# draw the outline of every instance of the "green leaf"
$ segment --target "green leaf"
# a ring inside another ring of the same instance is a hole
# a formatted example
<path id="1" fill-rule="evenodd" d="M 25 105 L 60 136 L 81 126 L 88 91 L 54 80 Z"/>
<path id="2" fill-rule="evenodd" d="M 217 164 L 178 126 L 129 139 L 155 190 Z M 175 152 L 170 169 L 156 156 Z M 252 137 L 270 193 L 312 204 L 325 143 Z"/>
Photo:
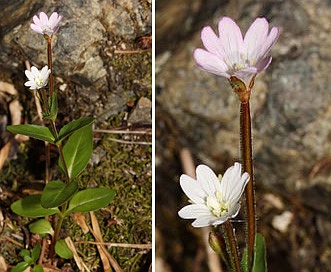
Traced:
<path id="1" fill-rule="evenodd" d="M 20 256 L 24 257 L 25 256 L 30 256 L 30 251 L 26 249 L 22 249 L 20 252 Z"/>
<path id="2" fill-rule="evenodd" d="M 76 212 L 88 212 L 100 209 L 108 205 L 113 199 L 115 195 L 115 193 L 112 189 L 102 188 L 91 188 L 80 191 L 71 199 L 68 209 L 65 213 Z"/>
<path id="3" fill-rule="evenodd" d="M 42 266 L 38 264 L 39 265 L 35 265 L 33 269 L 33 272 L 44 272 L 44 270 Z"/>
<path id="4" fill-rule="evenodd" d="M 33 263 L 33 259 L 29 256 L 24 256 L 24 258 L 23 258 L 25 262 L 31 265 Z"/>
<path id="5" fill-rule="evenodd" d="M 13 133 L 25 135 L 36 139 L 53 143 L 55 142 L 55 138 L 49 128 L 42 126 L 27 124 L 25 125 L 15 125 L 7 126 L 7 130 Z"/>
<path id="6" fill-rule="evenodd" d="M 42 207 L 40 202 L 41 196 L 40 194 L 36 195 L 30 195 L 13 203 L 11 206 L 12 211 L 17 214 L 21 216 L 28 217 L 41 217 L 58 213 L 60 213 L 59 209 L 57 208 L 46 209 Z"/>
<path id="7" fill-rule="evenodd" d="M 40 245 L 39 241 L 33 249 L 31 255 L 31 257 L 34 263 L 36 263 L 39 257 L 41 249 L 41 243 Z"/>
<path id="8" fill-rule="evenodd" d="M 264 237 L 259 233 L 257 233 L 255 237 L 255 244 L 254 259 L 253 263 L 252 272 L 267 272 L 266 250 L 266 249 Z"/>
<path id="9" fill-rule="evenodd" d="M 30 264 L 26 262 L 21 262 L 17 264 L 11 271 L 12 272 L 22 272 L 30 266 Z"/>
<path id="10" fill-rule="evenodd" d="M 42 207 L 47 208 L 52 208 L 59 207 L 59 206 L 67 201 L 77 192 L 78 188 L 78 183 L 75 181 L 71 182 L 68 184 L 66 184 L 60 181 L 50 181 L 45 187 L 42 194 L 41 199 L 41 203 Z"/>
<path id="11" fill-rule="evenodd" d="M 48 104 L 50 109 L 49 113 L 44 113 L 43 118 L 43 119 L 48 120 L 50 120 L 55 121 L 57 116 L 58 108 L 57 98 L 57 94 L 58 93 L 54 92 L 53 93 L 52 101 L 51 99 Z"/>
<path id="12" fill-rule="evenodd" d="M 69 138 L 63 149 L 64 160 L 65 160 L 70 180 L 71 180 L 78 176 L 86 166 L 92 154 L 93 148 L 93 143 L 92 126 L 88 125 L 74 132 Z M 61 160 L 59 160 L 59 164 L 60 168 L 64 171 L 64 169 Z"/>
<path id="13" fill-rule="evenodd" d="M 93 123 L 96 120 L 93 118 L 89 117 L 86 117 L 75 120 L 71 122 L 66 125 L 60 130 L 59 135 L 57 142 L 57 144 L 62 142 L 65 138 L 69 136 L 74 132 Z"/>
<path id="14" fill-rule="evenodd" d="M 69 259 L 73 257 L 73 253 L 72 252 L 68 247 L 65 241 L 66 240 L 60 239 L 62 240 L 58 240 L 55 245 L 55 250 L 56 254 L 60 256 L 60 257 L 65 259 Z"/>
<path id="15" fill-rule="evenodd" d="M 30 224 L 29 227 L 30 232 L 43 235 L 44 234 L 49 234 L 53 236 L 54 232 L 54 231 L 49 221 L 45 219 L 41 219 L 37 221 Z"/>

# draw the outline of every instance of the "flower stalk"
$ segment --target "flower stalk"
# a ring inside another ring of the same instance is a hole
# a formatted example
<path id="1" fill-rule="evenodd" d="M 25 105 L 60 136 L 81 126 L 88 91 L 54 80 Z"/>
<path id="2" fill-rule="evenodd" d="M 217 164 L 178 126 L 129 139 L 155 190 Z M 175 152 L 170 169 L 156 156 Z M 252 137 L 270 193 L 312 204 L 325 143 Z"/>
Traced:
<path id="1" fill-rule="evenodd" d="M 49 79 L 50 99 L 52 99 L 53 95 L 54 88 L 53 81 L 52 64 L 52 48 L 51 44 L 52 38 L 49 36 L 45 35 L 45 38 L 47 42 L 47 50 L 48 62 L 48 66 L 51 72 L 50 71 Z"/>
<path id="2" fill-rule="evenodd" d="M 242 161 L 244 170 L 249 174 L 250 180 L 247 185 L 245 189 L 246 210 L 247 220 L 247 245 L 248 267 L 250 267 L 253 259 L 254 249 L 254 245 L 256 230 L 255 202 L 254 179 L 253 169 L 252 154 L 252 146 L 251 125 L 250 106 L 249 102 L 241 102 L 240 111 L 240 119 L 241 143 Z"/>
<path id="3" fill-rule="evenodd" d="M 224 222 L 224 227 L 226 234 L 226 240 L 227 246 L 231 261 L 232 271 L 239 272 L 241 272 L 241 264 L 240 264 L 238 248 L 237 243 L 234 232 L 234 230 L 230 221 L 231 220 L 228 220 Z"/>

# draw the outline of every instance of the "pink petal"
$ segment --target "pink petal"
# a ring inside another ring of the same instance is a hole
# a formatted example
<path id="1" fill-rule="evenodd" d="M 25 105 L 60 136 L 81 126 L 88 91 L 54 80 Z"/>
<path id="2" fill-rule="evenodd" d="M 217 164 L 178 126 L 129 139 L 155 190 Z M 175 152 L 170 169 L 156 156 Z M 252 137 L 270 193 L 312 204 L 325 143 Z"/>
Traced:
<path id="1" fill-rule="evenodd" d="M 248 81 L 252 78 L 251 77 L 259 72 L 257 68 L 254 66 L 255 67 L 250 66 L 233 72 L 233 76 L 234 75 L 246 83 L 246 85 L 250 83 L 248 82 L 246 81 Z"/>
<path id="2" fill-rule="evenodd" d="M 198 66 L 202 69 L 208 72 L 228 78 L 231 76 L 226 72 L 228 72 L 228 68 L 227 66 L 218 56 L 208 52 L 206 50 L 200 49 L 196 49 L 194 52 L 194 58 Z"/>
<path id="3" fill-rule="evenodd" d="M 57 12 L 53 12 L 50 17 L 49 20 L 49 25 L 53 27 L 56 25 L 56 22 L 58 18 L 58 16 Z"/>
<path id="4" fill-rule="evenodd" d="M 207 26 L 202 29 L 201 35 L 201 39 L 205 47 L 209 52 L 222 56 L 224 55 L 224 51 L 222 47 L 220 45 L 219 39 L 214 32 L 211 27 Z"/>
<path id="5" fill-rule="evenodd" d="M 35 15 L 34 17 L 33 15 L 33 20 L 36 25 L 40 27 L 41 27 L 42 24 L 39 18 Z"/>
<path id="6" fill-rule="evenodd" d="M 219 37 L 221 44 L 222 48 L 224 49 L 224 53 L 232 64 L 241 62 L 241 54 L 243 51 L 243 39 L 241 31 L 237 24 L 230 18 L 228 17 L 223 17 L 219 22 L 218 26 L 219 32 Z"/>
<path id="7" fill-rule="evenodd" d="M 267 69 L 270 64 L 272 60 L 272 57 L 270 56 L 267 57 L 258 61 L 255 65 L 257 69 L 257 71 L 258 73 L 265 70 L 266 69 Z"/>
<path id="8" fill-rule="evenodd" d="M 38 33 L 43 34 L 43 31 L 40 26 L 33 24 L 31 24 L 30 27 L 32 30 Z"/>
<path id="9" fill-rule="evenodd" d="M 260 50 L 266 42 L 269 29 L 269 25 L 266 19 L 264 18 L 257 18 L 252 24 L 247 31 L 245 35 L 244 41 L 244 45 L 247 51 L 247 58 L 251 60 L 251 59 L 255 59 L 255 61 L 260 54 L 261 50 Z"/>
<path id="10" fill-rule="evenodd" d="M 48 23 L 48 16 L 43 12 L 41 12 L 39 18 L 40 16 L 40 20 L 42 24 L 43 25 L 47 25 Z"/>
<path id="11" fill-rule="evenodd" d="M 259 53 L 260 58 L 262 58 L 266 57 L 267 53 L 268 55 L 271 49 L 274 45 L 278 39 L 280 32 L 279 28 L 277 27 L 273 27 L 270 32 L 265 43 L 263 45 L 260 50 L 260 55 Z"/>

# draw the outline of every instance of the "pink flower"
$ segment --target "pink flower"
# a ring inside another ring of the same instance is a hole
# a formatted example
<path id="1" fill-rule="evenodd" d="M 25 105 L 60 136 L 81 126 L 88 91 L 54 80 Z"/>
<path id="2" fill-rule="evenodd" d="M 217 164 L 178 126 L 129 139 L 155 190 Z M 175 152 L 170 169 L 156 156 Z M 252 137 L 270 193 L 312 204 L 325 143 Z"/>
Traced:
<path id="1" fill-rule="evenodd" d="M 36 32 L 44 35 L 51 36 L 57 31 L 59 27 L 59 23 L 63 16 L 59 16 L 57 12 L 53 12 L 49 19 L 47 15 L 43 12 L 41 12 L 39 16 L 41 18 L 39 18 L 35 15 L 33 18 L 34 24 L 30 24 L 31 29 Z"/>
<path id="2" fill-rule="evenodd" d="M 271 62 L 272 58 L 269 53 L 279 37 L 279 27 L 273 27 L 269 33 L 269 22 L 264 18 L 257 18 L 249 28 L 246 33 L 244 38 L 238 25 L 229 17 L 223 17 L 218 24 L 219 38 L 209 26 L 203 28 L 201 35 L 202 41 L 206 49 L 196 49 L 194 53 L 194 57 L 197 64 L 202 70 L 228 78 L 235 76 L 243 81 L 247 84 L 253 76 L 265 70 Z"/>

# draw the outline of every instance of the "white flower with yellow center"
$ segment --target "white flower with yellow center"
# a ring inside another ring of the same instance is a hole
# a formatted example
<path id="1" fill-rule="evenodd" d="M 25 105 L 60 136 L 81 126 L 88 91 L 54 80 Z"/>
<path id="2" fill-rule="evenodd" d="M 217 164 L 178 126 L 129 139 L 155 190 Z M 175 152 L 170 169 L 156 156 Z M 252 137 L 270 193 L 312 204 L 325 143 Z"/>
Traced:
<path id="1" fill-rule="evenodd" d="M 29 80 L 30 81 L 25 82 L 24 86 L 30 87 L 31 90 L 39 89 L 46 86 L 48 82 L 49 76 L 51 72 L 51 71 L 46 64 L 41 70 L 39 70 L 34 66 L 31 67 L 31 71 L 27 70 L 26 69 L 25 74 Z"/>
<path id="2" fill-rule="evenodd" d="M 178 213 L 181 218 L 188 219 L 196 219 L 192 224 L 193 227 L 203 227 L 211 225 L 215 226 L 224 223 L 227 219 L 235 217 L 238 213 L 240 209 L 240 205 L 239 200 L 249 179 L 248 173 L 241 174 L 241 164 L 236 163 L 228 169 L 220 180 L 209 167 L 205 165 L 199 165 L 196 169 L 196 180 L 184 174 L 180 178 L 180 184 L 185 194 L 189 197 L 191 204 L 182 208 Z"/>

